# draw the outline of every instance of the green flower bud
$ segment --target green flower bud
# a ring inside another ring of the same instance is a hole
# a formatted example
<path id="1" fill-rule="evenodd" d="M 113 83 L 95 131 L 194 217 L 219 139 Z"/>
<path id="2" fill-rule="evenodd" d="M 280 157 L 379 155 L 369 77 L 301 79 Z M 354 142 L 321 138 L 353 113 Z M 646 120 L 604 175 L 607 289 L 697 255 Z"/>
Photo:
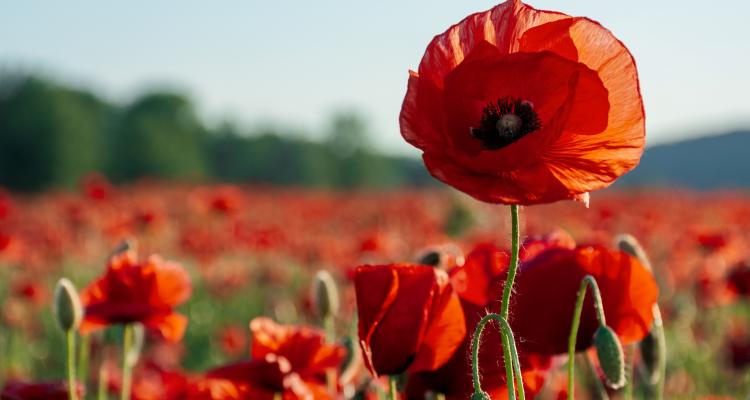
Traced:
<path id="1" fill-rule="evenodd" d="M 664 340 L 663 328 L 660 311 L 655 304 L 653 312 L 655 317 L 651 329 L 646 337 L 639 343 L 639 347 L 642 363 L 647 381 L 652 385 L 656 385 L 661 378 L 661 372 L 666 362 L 666 344 Z"/>
<path id="2" fill-rule="evenodd" d="M 624 353 L 621 344 L 617 335 L 612 329 L 607 326 L 600 326 L 594 334 L 594 343 L 599 361 L 600 366 L 606 379 L 608 386 L 614 389 L 618 389 L 624 386 L 626 382 L 625 373 Z"/>
<path id="3" fill-rule="evenodd" d="M 326 271 L 322 270 L 317 272 L 314 278 L 312 286 L 312 295 L 314 310 L 320 318 L 334 317 L 338 314 L 339 306 L 339 298 L 337 286 L 331 274 Z"/>
<path id="4" fill-rule="evenodd" d="M 650 271 L 653 271 L 650 261 L 645 251 L 637 239 L 633 236 L 629 234 L 621 234 L 615 237 L 615 246 L 620 250 L 638 259 L 641 264 Z"/>
<path id="5" fill-rule="evenodd" d="M 485 392 L 483 391 L 479 391 L 481 392 L 476 392 L 472 394 L 471 400 L 491 400 L 490 396 Z"/>
<path id="6" fill-rule="evenodd" d="M 71 281 L 66 278 L 61 278 L 55 286 L 54 296 L 53 311 L 58 324 L 63 331 L 77 330 L 81 323 L 83 316 L 83 308 L 77 291 Z"/>

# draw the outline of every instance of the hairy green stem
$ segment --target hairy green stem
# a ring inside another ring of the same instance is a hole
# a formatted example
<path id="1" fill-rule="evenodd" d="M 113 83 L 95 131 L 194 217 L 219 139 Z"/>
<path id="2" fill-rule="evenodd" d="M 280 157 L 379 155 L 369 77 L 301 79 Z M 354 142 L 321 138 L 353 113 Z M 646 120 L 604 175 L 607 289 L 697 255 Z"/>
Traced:
<path id="1" fill-rule="evenodd" d="M 510 205 L 511 209 L 512 229 L 512 236 L 511 257 L 506 280 L 503 291 L 500 316 L 506 320 L 508 319 L 510 298 L 512 293 L 514 283 L 518 267 L 520 241 L 519 214 L 518 205 Z"/>
<path id="2" fill-rule="evenodd" d="M 87 382 L 90 354 L 90 335 L 82 335 L 80 338 L 78 353 L 78 364 L 77 375 L 82 382 L 85 386 Z"/>
<path id="3" fill-rule="evenodd" d="M 75 332 L 72 328 L 66 331 L 67 353 L 67 372 L 68 388 L 69 400 L 78 400 L 77 391 L 77 387 L 75 375 Z"/>
<path id="4" fill-rule="evenodd" d="M 576 302 L 568 344 L 568 400 L 574 399 L 575 365 L 574 361 L 578 330 L 580 325 L 580 320 L 587 288 L 590 287 L 593 293 L 597 319 L 601 326 L 605 325 L 606 321 L 602 304 L 601 295 L 595 279 L 590 275 L 586 275 L 582 280 L 579 289 Z"/>
<path id="5" fill-rule="evenodd" d="M 473 383 L 475 394 L 482 391 L 481 387 L 479 369 L 479 347 L 481 336 L 487 323 L 491 321 L 496 321 L 499 325 L 502 338 L 507 339 L 510 344 L 510 357 L 504 358 L 504 362 L 506 371 L 506 385 L 508 389 L 508 396 L 510 400 L 516 400 L 516 389 L 518 390 L 518 400 L 525 400 L 525 392 L 523 382 L 522 373 L 514 338 L 511 328 L 506 319 L 498 314 L 488 314 L 480 320 L 474 333 L 472 340 L 472 360 L 472 373 Z M 514 378 L 514 370 L 515 372 L 515 381 Z"/>
<path id="6" fill-rule="evenodd" d="M 397 385 L 397 381 L 398 377 L 395 375 L 390 375 L 389 378 L 389 383 L 390 387 L 389 394 L 389 399 L 392 400 L 398 400 Z"/>

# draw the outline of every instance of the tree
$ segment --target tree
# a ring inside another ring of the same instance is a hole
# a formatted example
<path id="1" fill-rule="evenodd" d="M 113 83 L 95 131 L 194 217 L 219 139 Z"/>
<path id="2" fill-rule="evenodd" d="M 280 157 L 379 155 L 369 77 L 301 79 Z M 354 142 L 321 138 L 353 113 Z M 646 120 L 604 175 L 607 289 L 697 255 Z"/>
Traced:
<path id="1" fill-rule="evenodd" d="M 197 117 L 191 102 L 183 96 L 173 93 L 152 93 L 143 96 L 125 109 L 118 124 L 112 141 L 110 175 L 117 181 L 130 180 L 148 176 L 167 179 L 204 177 L 206 171 L 206 156 L 204 147 L 207 143 L 206 131 Z"/>
<path id="2" fill-rule="evenodd" d="M 16 190 L 38 190 L 51 185 L 61 185 L 70 186 L 76 184 L 81 176 L 100 168 L 102 159 L 101 144 L 111 113 L 111 107 L 88 92 L 64 88 L 38 78 L 16 76 L 4 79 L 1 85 L 3 89 L 0 99 L 0 184 Z"/>

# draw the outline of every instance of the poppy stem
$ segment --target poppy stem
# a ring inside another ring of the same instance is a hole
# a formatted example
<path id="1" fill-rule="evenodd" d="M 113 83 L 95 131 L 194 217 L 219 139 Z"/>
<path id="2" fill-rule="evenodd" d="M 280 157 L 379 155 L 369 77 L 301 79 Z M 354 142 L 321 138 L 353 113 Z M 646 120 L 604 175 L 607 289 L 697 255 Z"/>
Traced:
<path id="1" fill-rule="evenodd" d="M 132 366 L 130 362 L 130 347 L 132 346 L 133 326 L 132 324 L 125 324 L 123 330 L 123 345 L 122 368 L 122 377 L 121 400 L 129 400 L 131 396 L 132 376 Z"/>
<path id="2" fill-rule="evenodd" d="M 77 388 L 75 374 L 75 331 L 72 329 L 68 329 L 66 332 L 67 350 L 67 368 L 68 390 L 70 400 L 78 400 L 77 392 Z"/>
<path id="3" fill-rule="evenodd" d="M 98 382 L 97 393 L 97 400 L 106 400 L 106 382 L 108 379 L 108 373 L 106 368 L 102 365 L 99 370 Z"/>
<path id="4" fill-rule="evenodd" d="M 519 213 L 518 205 L 514 204 L 510 206 L 511 210 L 512 228 L 511 240 L 512 238 L 511 257 L 507 277 L 504 285 L 502 298 L 500 315 L 503 319 L 507 320 L 509 312 L 509 304 L 518 267 L 520 242 Z"/>
<path id="5" fill-rule="evenodd" d="M 598 286 L 594 277 L 590 275 L 586 275 L 581 282 L 577 297 L 568 344 L 568 400 L 574 400 L 575 364 L 575 353 L 578 331 L 586 292 L 588 287 L 590 287 L 594 297 L 594 304 L 597 314 L 597 320 L 601 326 L 607 325 L 606 323 L 601 296 Z"/>
<path id="6" fill-rule="evenodd" d="M 395 375 L 390 375 L 389 378 L 389 383 L 390 387 L 389 392 L 389 396 L 390 400 L 398 400 L 397 385 L 397 381 L 398 377 Z"/>
<path id="7" fill-rule="evenodd" d="M 85 386 L 87 382 L 89 364 L 90 352 L 90 335 L 81 335 L 80 338 L 78 353 L 78 365 L 77 376 L 79 376 Z"/>
<path id="8" fill-rule="evenodd" d="M 506 319 L 500 315 L 493 313 L 483 317 L 478 324 L 472 340 L 472 372 L 474 391 L 476 393 L 482 393 L 479 371 L 479 347 L 481 336 L 487 323 L 491 321 L 496 321 L 499 325 L 502 338 L 510 343 L 510 353 L 511 357 L 504 358 L 504 362 L 506 371 L 506 384 L 508 388 L 508 392 L 509 400 L 516 400 L 516 385 L 517 387 L 519 400 L 525 400 L 525 393 L 519 359 L 512 330 Z M 514 370 L 515 372 L 515 382 L 514 379 Z"/>
<path id="9" fill-rule="evenodd" d="M 519 209 L 518 205 L 514 204 L 510 206 L 511 214 L 511 256 L 506 280 L 504 285 L 501 303 L 501 309 L 500 316 L 506 323 L 509 315 L 509 306 L 519 262 L 520 236 Z M 513 359 L 514 364 L 520 364 L 517 354 L 513 354 L 510 346 L 516 346 L 511 341 L 508 335 L 502 335 L 503 355 L 505 360 Z M 522 378 L 519 374 L 518 378 L 523 391 Z M 512 382 L 511 376 L 508 376 L 508 382 Z"/>

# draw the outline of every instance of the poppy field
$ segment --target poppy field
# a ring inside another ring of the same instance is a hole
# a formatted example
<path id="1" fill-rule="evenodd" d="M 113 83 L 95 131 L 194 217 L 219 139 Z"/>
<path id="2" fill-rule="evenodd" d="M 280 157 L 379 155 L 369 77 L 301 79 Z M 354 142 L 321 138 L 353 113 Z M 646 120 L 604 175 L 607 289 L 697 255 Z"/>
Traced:
<path id="1" fill-rule="evenodd" d="M 672 188 L 609 186 L 639 165 L 646 144 L 646 114 L 635 59 L 623 42 L 598 22 L 510 0 L 466 17 L 431 39 L 418 66 L 405 76 L 406 90 L 398 119 L 402 138 L 418 151 L 432 180 L 420 187 L 403 184 L 431 178 L 405 169 L 415 160 L 372 156 L 345 132 L 363 131 L 356 119 L 344 119 L 328 144 L 293 142 L 298 150 L 315 148 L 315 156 L 296 166 L 312 166 L 318 185 L 282 187 L 246 177 L 287 174 L 280 182 L 298 182 L 282 165 L 302 155 L 291 150 L 277 157 L 253 145 L 275 139 L 246 140 L 231 131 L 212 143 L 183 98 L 157 95 L 122 114 L 108 109 L 96 124 L 81 123 L 87 136 L 118 122 L 102 141 L 120 154 L 86 159 L 59 132 L 50 135 L 23 112 L 25 93 L 44 93 L 45 84 L 31 82 L 0 110 L 12 117 L 2 153 L 30 164 L 0 176 L 13 190 L 0 189 L 0 400 L 81 399 L 243 400 L 410 399 L 732 399 L 750 396 L 750 194 L 741 191 L 703 192 Z M 260 158 L 227 160 L 241 147 Z M 398 160 L 388 176 L 367 170 Z M 371 184 L 384 176 L 399 177 L 400 186 Z M 28 135 L 45 138 L 50 146 L 38 151 Z M 69 93 L 46 105 L 64 103 L 75 97 Z M 267 163 L 265 172 L 242 170 Z M 352 181 L 369 175 L 370 186 Z M 17 148 L 37 152 L 26 159 Z M 336 180 L 320 179 L 338 169 Z M 346 183 L 336 190 L 322 182 Z M 191 154 L 170 146 L 180 142 Z"/>
<path id="2" fill-rule="evenodd" d="M 56 325 L 51 304 L 56 280 L 68 276 L 81 292 L 87 312 L 76 351 L 78 381 L 90 399 L 102 388 L 109 399 L 118 397 L 122 379 L 122 324 L 106 318 L 117 313 L 116 302 L 137 303 L 170 310 L 166 316 L 146 322 L 143 343 L 134 368 L 132 399 L 237 398 L 231 378 L 252 379 L 261 399 L 283 389 L 284 398 L 296 398 L 293 389 L 284 385 L 294 376 L 309 390 L 325 390 L 327 372 L 335 373 L 337 396 L 373 398 L 388 392 L 388 380 L 372 378 L 360 353 L 356 319 L 357 286 L 376 302 L 383 294 L 379 276 L 357 279 L 356 266 L 396 263 L 431 263 L 448 279 L 436 281 L 443 293 L 450 288 L 456 297 L 442 315 L 459 320 L 458 348 L 437 371 L 401 374 L 400 387 L 408 398 L 423 398 L 425 392 L 441 393 L 449 398 L 464 398 L 471 387 L 467 339 L 478 319 L 498 305 L 496 280 L 508 269 L 510 221 L 504 207 L 482 204 L 444 190 L 422 191 L 342 193 L 227 186 L 195 187 L 147 184 L 115 188 L 92 178 L 77 193 L 63 192 L 28 197 L 0 196 L 2 287 L 2 375 L 4 382 L 62 382 L 65 375 L 65 336 Z M 745 194 L 642 191 L 638 192 L 604 192 L 594 197 L 588 209 L 576 201 L 521 209 L 522 260 L 509 321 L 516 334 L 527 393 L 538 393 L 539 398 L 565 398 L 566 345 L 577 290 L 583 274 L 593 274 L 599 283 L 608 324 L 622 335 L 628 381 L 633 383 L 635 398 L 649 398 L 649 374 L 643 357 L 651 304 L 658 296 L 648 271 L 614 253 L 618 235 L 626 233 L 638 239 L 653 269 L 666 337 L 665 398 L 736 398 L 750 391 L 748 304 L 750 204 Z M 577 393 L 594 399 L 596 390 L 586 365 L 598 365 L 590 339 L 596 328 L 593 303 L 586 303 L 579 332 Z M 415 352 L 406 326 L 383 326 L 371 344 L 395 350 L 372 360 L 377 368 L 398 368 L 402 362 L 390 357 Z M 482 347 L 483 388 L 501 393 L 505 377 L 499 360 L 500 336 L 489 331 Z M 156 286 L 145 276 L 122 278 L 122 285 L 138 292 L 133 295 L 123 289 L 96 290 L 107 284 L 102 278 L 108 269 L 139 263 L 157 275 Z M 329 271 L 340 306 L 328 316 L 320 315 L 320 288 L 314 289 L 318 271 Z M 263 371 L 258 362 L 288 357 L 292 370 Z M 424 307 L 417 286 L 407 297 L 405 307 Z M 104 296 L 101 319 L 88 318 L 99 294 Z M 590 250 L 597 254 L 587 265 L 567 258 Z M 130 238 L 132 247 L 109 259 L 123 238 Z M 433 346 L 440 357 L 441 342 L 430 343 L 429 335 L 421 346 Z M 626 388 L 609 394 L 616 399 L 627 395 Z M 107 329 L 95 329 L 98 322 L 106 323 Z M 164 261 L 146 257 L 158 253 Z"/>

